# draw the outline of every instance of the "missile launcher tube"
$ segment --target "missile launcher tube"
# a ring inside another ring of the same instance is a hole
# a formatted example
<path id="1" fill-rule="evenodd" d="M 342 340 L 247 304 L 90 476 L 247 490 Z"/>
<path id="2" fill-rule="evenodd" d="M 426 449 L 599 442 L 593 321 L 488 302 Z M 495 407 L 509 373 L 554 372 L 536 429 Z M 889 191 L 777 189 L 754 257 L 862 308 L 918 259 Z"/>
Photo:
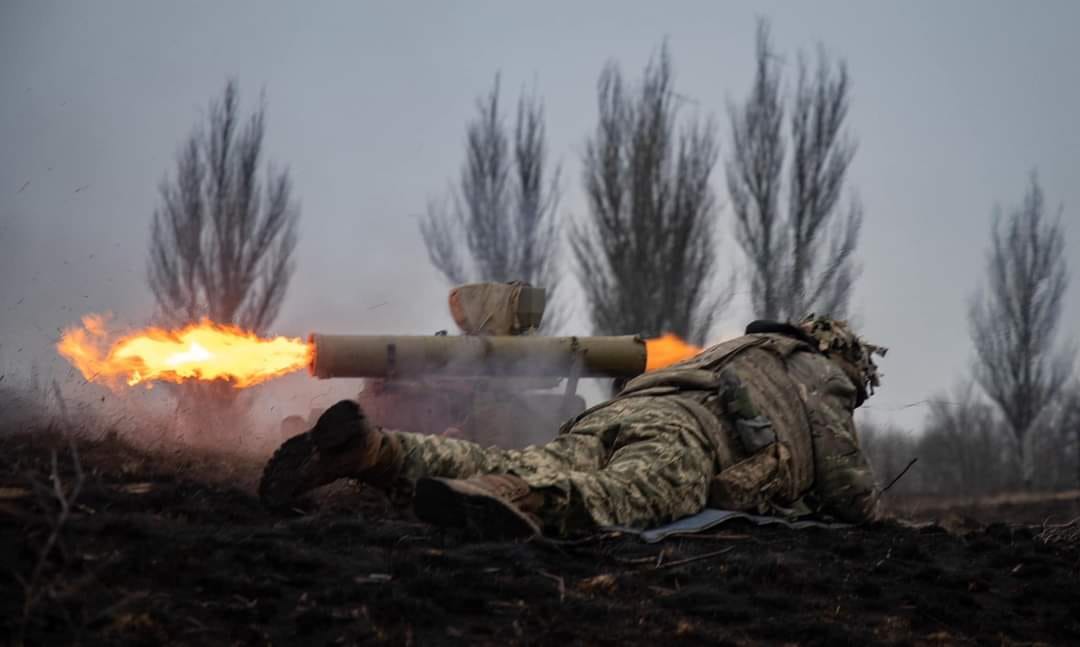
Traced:
<path id="1" fill-rule="evenodd" d="M 396 335 L 334 335 L 314 334 L 309 337 L 314 350 L 309 372 L 317 378 L 385 378 L 425 376 L 482 377 L 502 376 L 511 377 L 632 377 L 644 372 L 646 365 L 646 344 L 637 336 L 556 337 L 532 336 L 418 336 Z"/>

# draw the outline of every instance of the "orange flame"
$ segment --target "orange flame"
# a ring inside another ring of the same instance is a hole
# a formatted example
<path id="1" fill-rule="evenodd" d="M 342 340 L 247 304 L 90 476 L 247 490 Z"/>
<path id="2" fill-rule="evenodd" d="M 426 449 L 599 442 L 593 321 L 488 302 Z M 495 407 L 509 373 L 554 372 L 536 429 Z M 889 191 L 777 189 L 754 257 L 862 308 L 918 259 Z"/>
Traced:
<path id="1" fill-rule="evenodd" d="M 686 342 L 673 333 L 666 333 L 658 338 L 649 339 L 645 340 L 647 353 L 646 372 L 662 368 L 690 358 L 700 353 L 702 349 Z"/>
<path id="2" fill-rule="evenodd" d="M 74 365 L 88 381 L 112 383 L 121 378 L 130 386 L 155 381 L 182 382 L 190 380 L 228 380 L 237 388 L 248 387 L 303 368 L 311 362 L 312 349 L 308 343 L 300 339 L 280 337 L 265 339 L 232 326 L 215 324 L 207 320 L 172 331 L 159 328 L 150 328 L 126 335 L 115 341 L 110 341 L 103 316 L 89 315 L 83 318 L 82 325 L 66 329 L 57 345 L 58 352 Z"/>

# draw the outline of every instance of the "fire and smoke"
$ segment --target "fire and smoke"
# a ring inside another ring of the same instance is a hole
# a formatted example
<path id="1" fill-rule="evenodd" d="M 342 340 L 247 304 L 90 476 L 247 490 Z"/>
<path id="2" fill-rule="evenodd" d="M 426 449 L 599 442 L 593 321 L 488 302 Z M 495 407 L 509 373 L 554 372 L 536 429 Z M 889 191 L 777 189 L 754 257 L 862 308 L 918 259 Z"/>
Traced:
<path id="1" fill-rule="evenodd" d="M 313 365 L 316 343 L 294 338 L 262 338 L 249 331 L 204 320 L 177 330 L 150 328 L 121 336 L 109 332 L 101 315 L 87 315 L 81 325 L 66 330 L 57 346 L 59 353 L 73 364 L 88 381 L 102 382 L 115 386 L 125 383 L 130 386 L 161 381 L 171 382 L 224 380 L 239 388 L 249 387 Z M 694 356 L 702 350 L 669 333 L 659 338 L 646 340 L 643 362 L 636 370 L 655 370 Z M 547 344 L 534 350 L 549 354 L 560 347 Z M 617 340 L 621 338 L 586 338 L 593 344 L 600 344 L 605 339 Z M 370 359 L 372 370 L 378 364 L 373 355 Z M 367 346 L 382 338 L 365 339 Z M 424 361 L 431 361 L 428 351 L 425 346 Z M 535 342 L 560 342 L 556 339 L 539 340 Z M 632 338 L 627 337 L 623 343 L 633 344 Z M 622 368 L 609 370 L 626 370 L 623 358 Z M 375 345 L 382 349 L 384 340 Z"/>
<path id="2" fill-rule="evenodd" d="M 189 380 L 227 380 L 238 388 L 248 387 L 305 368 L 311 361 L 311 346 L 303 340 L 283 337 L 263 338 L 235 327 L 216 324 L 206 320 L 177 330 L 149 328 L 116 338 L 106 329 L 104 318 L 98 315 L 89 315 L 83 318 L 82 325 L 70 328 L 64 332 L 57 346 L 59 353 L 74 365 L 87 380 L 115 384 L 122 381 L 130 386 L 157 381 L 182 382 Z"/>

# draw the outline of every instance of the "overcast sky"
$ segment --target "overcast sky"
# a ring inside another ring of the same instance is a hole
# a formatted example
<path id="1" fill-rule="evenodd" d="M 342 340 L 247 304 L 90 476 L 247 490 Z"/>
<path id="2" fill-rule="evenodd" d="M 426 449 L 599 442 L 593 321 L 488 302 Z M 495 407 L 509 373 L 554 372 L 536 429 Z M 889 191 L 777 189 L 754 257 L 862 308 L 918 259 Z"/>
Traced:
<path id="1" fill-rule="evenodd" d="M 604 63 L 614 59 L 633 78 L 666 37 L 674 59 L 678 89 L 699 110 L 725 120 L 726 99 L 744 97 L 751 78 L 755 16 L 771 17 L 775 42 L 791 64 L 796 51 L 822 45 L 849 63 L 854 89 L 849 125 L 860 144 L 848 181 L 864 203 L 866 218 L 859 253 L 864 270 L 852 304 L 866 337 L 893 349 L 883 364 L 886 385 L 870 403 L 876 417 L 912 428 L 919 426 L 926 408 L 907 407 L 964 378 L 971 352 L 964 313 L 983 266 L 993 207 L 1019 203 L 1031 169 L 1037 168 L 1050 205 L 1064 204 L 1072 285 L 1062 329 L 1070 335 L 1080 320 L 1080 129 L 1079 2 L 531 2 L 326 3 L 202 2 L 55 2 L 6 0 L 0 8 L 0 373 L 25 373 L 33 356 L 46 370 L 67 371 L 50 348 L 58 330 L 90 311 L 111 311 L 122 322 L 141 324 L 152 310 L 144 272 L 150 217 L 158 201 L 157 184 L 172 168 L 175 150 L 230 76 L 239 80 L 246 108 L 264 91 L 268 107 L 267 158 L 290 169 L 302 210 L 297 272 L 274 332 L 302 335 L 310 331 L 426 333 L 452 325 L 445 308 L 445 282 L 429 266 L 416 227 L 426 200 L 445 191 L 461 160 L 464 123 L 499 71 L 508 102 L 523 88 L 535 88 L 546 104 L 550 148 L 563 167 L 563 216 L 584 215 L 579 159 L 595 119 L 595 81 Z M 724 317 L 717 338 L 741 329 L 751 313 L 742 299 Z M 729 265 L 741 263 L 732 241 L 730 211 L 721 222 Z M 588 321 L 579 307 L 566 332 L 588 333 Z M 287 383 L 300 390 L 315 388 L 298 377 Z M 719 172 L 713 181 L 720 196 L 726 195 Z"/>

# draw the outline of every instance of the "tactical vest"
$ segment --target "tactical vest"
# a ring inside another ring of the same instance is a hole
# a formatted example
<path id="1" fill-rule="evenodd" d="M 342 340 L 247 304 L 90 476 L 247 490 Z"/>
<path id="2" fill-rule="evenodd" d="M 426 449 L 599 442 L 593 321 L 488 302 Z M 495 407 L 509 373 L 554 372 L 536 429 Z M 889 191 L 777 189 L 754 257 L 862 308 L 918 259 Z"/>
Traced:
<path id="1" fill-rule="evenodd" d="M 616 398 L 671 394 L 693 414 L 716 443 L 720 471 L 774 441 L 785 443 L 791 455 L 791 485 L 797 493 L 807 491 L 814 483 L 814 461 L 810 422 L 806 411 L 805 390 L 789 376 L 785 362 L 794 352 L 818 352 L 803 341 L 780 334 L 750 334 L 711 347 L 695 357 L 666 368 L 644 374 L 629 382 Z M 718 407 L 724 400 L 724 390 L 730 390 L 733 385 L 740 386 L 749 400 L 748 412 L 731 411 L 729 406 Z M 765 424 L 747 429 L 739 428 L 739 417 L 745 415 L 753 418 L 755 412 L 765 419 Z"/>

